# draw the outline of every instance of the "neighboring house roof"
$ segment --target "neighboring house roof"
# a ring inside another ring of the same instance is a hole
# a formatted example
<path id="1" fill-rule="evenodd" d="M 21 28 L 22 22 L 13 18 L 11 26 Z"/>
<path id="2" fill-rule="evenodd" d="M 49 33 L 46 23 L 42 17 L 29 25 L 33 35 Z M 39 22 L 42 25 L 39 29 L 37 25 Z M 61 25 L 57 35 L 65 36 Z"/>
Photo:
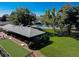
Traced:
<path id="1" fill-rule="evenodd" d="M 0 21 L 0 26 L 2 26 L 8 24 L 10 23 L 7 21 L 2 22 L 4 21 Z"/>
<path id="2" fill-rule="evenodd" d="M 10 31 L 24 36 L 28 37 L 28 38 L 32 37 L 43 34 L 46 32 L 40 31 L 40 30 L 29 27 L 25 26 L 24 28 L 24 26 L 20 26 L 16 25 L 17 26 L 14 25 L 8 24 L 4 26 L 1 27 L 5 30 Z"/>

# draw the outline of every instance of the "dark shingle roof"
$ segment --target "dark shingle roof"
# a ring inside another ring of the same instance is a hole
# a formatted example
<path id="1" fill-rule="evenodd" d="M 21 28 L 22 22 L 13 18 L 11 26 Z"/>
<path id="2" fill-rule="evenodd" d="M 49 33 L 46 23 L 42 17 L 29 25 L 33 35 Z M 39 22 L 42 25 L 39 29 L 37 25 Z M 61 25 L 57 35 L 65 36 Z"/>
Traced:
<path id="1" fill-rule="evenodd" d="M 6 25 L 1 27 L 5 30 L 6 30 L 17 33 L 18 34 L 31 38 L 29 37 L 33 37 L 39 35 L 46 33 L 42 31 L 40 31 L 40 30 L 29 27 L 25 26 L 26 27 L 21 26 L 17 26 L 9 24 Z"/>

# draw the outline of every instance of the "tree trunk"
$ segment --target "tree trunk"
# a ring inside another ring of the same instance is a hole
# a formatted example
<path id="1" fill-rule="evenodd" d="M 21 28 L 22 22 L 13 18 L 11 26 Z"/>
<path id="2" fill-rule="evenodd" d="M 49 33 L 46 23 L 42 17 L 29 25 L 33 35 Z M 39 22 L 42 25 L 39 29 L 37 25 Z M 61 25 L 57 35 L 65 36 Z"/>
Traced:
<path id="1" fill-rule="evenodd" d="M 71 33 L 71 28 L 72 24 L 69 24 L 67 30 L 68 31 L 68 35 L 72 34 Z"/>
<path id="2" fill-rule="evenodd" d="M 54 32 L 54 36 L 56 33 L 55 22 L 55 18 L 53 21 L 52 27 Z"/>
<path id="3" fill-rule="evenodd" d="M 60 24 L 59 28 L 60 26 L 60 34 L 62 37 L 63 33 L 63 24 Z"/>

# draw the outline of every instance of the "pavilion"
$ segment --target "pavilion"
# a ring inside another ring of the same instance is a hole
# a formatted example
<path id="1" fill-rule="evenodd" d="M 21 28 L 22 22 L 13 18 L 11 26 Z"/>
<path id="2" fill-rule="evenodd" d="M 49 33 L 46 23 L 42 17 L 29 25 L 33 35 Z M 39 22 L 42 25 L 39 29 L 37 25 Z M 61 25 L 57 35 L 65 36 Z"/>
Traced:
<path id="1" fill-rule="evenodd" d="M 18 25 L 6 24 L 8 25 L 5 25 L 1 27 L 4 31 L 9 33 L 10 34 L 17 36 L 15 37 L 20 37 L 22 41 L 28 42 L 29 47 L 30 46 L 32 46 L 37 45 L 35 46 L 41 45 L 39 44 L 49 41 L 47 39 L 43 39 L 46 37 L 44 37 L 46 33 L 47 32 L 44 32 L 40 30 L 30 27 Z"/>

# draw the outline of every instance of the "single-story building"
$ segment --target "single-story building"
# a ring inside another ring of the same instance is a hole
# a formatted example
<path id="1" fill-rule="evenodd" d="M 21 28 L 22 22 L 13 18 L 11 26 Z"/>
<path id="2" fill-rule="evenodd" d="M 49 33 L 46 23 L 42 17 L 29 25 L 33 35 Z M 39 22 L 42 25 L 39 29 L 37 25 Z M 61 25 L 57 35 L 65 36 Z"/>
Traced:
<path id="1" fill-rule="evenodd" d="M 21 40 L 29 44 L 27 45 L 30 47 L 39 47 L 41 45 L 45 44 L 49 41 L 47 35 L 46 37 L 46 32 L 44 32 L 40 30 L 30 27 L 17 25 L 8 24 L 1 27 L 2 28 L 4 32 L 6 32 L 11 35 L 17 38 L 17 37 Z"/>

